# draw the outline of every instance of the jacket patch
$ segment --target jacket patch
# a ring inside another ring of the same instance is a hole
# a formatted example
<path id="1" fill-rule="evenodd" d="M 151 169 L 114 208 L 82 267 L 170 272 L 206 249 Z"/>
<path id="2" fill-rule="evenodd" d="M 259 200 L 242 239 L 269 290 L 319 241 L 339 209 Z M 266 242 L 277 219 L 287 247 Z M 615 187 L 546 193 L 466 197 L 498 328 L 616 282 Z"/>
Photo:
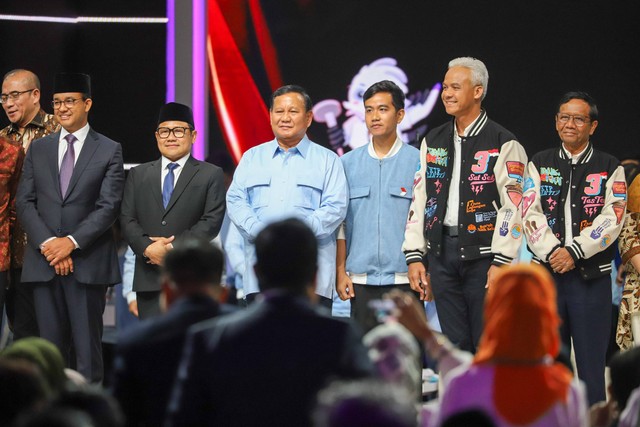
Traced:
<path id="1" fill-rule="evenodd" d="M 535 200 L 536 196 L 535 192 L 528 195 L 529 196 L 524 196 L 522 200 L 522 216 L 524 217 L 528 211 L 528 210 Z"/>
<path id="2" fill-rule="evenodd" d="M 427 218 L 430 218 L 434 216 L 436 212 L 437 206 L 437 199 L 436 197 L 432 197 L 428 199 L 426 203 L 425 214 Z"/>
<path id="3" fill-rule="evenodd" d="M 469 175 L 468 179 L 471 183 L 471 189 L 476 195 L 484 190 L 485 185 L 495 183 L 495 175 L 491 174 L 485 173 L 479 175 L 474 173 L 474 174 Z"/>
<path id="4" fill-rule="evenodd" d="M 612 203 L 612 207 L 616 216 L 617 220 L 616 225 L 620 224 L 621 223 L 623 219 L 625 214 L 626 202 L 619 201 Z"/>
<path id="5" fill-rule="evenodd" d="M 538 227 L 535 221 L 526 220 L 525 227 L 529 237 L 528 241 L 533 244 L 537 243 L 541 239 L 543 230 L 548 226 L 546 223 Z"/>
<path id="6" fill-rule="evenodd" d="M 540 174 L 540 179 L 542 182 L 546 182 L 557 186 L 562 185 L 562 177 L 559 170 L 555 168 L 549 167 L 541 167 Z"/>
<path id="7" fill-rule="evenodd" d="M 504 237 L 508 234 L 509 230 L 509 221 L 512 217 L 514 212 L 510 209 L 506 209 L 508 210 L 505 210 L 505 214 L 501 225 L 499 229 L 499 234 Z"/>
<path id="8" fill-rule="evenodd" d="M 484 174 L 487 172 L 490 158 L 499 156 L 499 149 L 492 149 L 490 150 L 483 150 L 479 151 L 474 155 L 474 159 L 478 161 L 477 163 L 471 166 L 471 171 L 475 174 Z"/>
<path id="9" fill-rule="evenodd" d="M 553 211 L 555 208 L 557 204 L 557 201 L 550 196 L 544 201 L 548 204 L 548 207 L 549 211 Z"/>
<path id="10" fill-rule="evenodd" d="M 448 149 L 444 148 L 427 147 L 427 151 L 426 162 L 429 163 L 435 164 L 440 166 L 447 167 L 448 163 Z"/>
<path id="11" fill-rule="evenodd" d="M 588 196 L 596 196 L 601 194 L 602 190 L 602 183 L 606 180 L 608 175 L 607 172 L 602 172 L 598 173 L 590 174 L 584 180 L 590 185 L 584 188 L 584 194 Z"/>
<path id="12" fill-rule="evenodd" d="M 626 183 L 623 181 L 615 181 L 612 186 L 612 190 L 614 198 L 615 197 L 622 198 L 625 200 L 627 199 L 626 187 Z"/>
<path id="13" fill-rule="evenodd" d="M 480 209 L 486 207 L 486 204 L 472 200 L 468 200 L 466 206 L 466 213 L 471 213 L 476 212 L 477 209 Z"/>
<path id="14" fill-rule="evenodd" d="M 516 180 L 517 183 L 522 183 L 523 178 L 524 174 L 524 164 L 520 162 L 514 161 L 506 161 L 507 172 L 509 177 Z"/>
<path id="15" fill-rule="evenodd" d="M 523 192 L 525 192 L 532 188 L 534 188 L 535 185 L 533 179 L 529 177 L 525 179 L 524 185 Z"/>
<path id="16" fill-rule="evenodd" d="M 426 178 L 429 179 L 434 179 L 445 178 L 445 171 L 438 167 L 436 167 L 428 166 L 426 173 Z"/>
<path id="17" fill-rule="evenodd" d="M 522 226 L 519 224 L 514 224 L 514 225 L 511 230 L 511 237 L 515 239 L 519 239 L 521 237 L 522 233 Z"/>
<path id="18" fill-rule="evenodd" d="M 606 220 L 602 222 L 602 224 L 597 227 L 590 233 L 590 237 L 594 240 L 596 240 L 600 238 L 604 230 L 611 225 L 611 220 L 607 219 Z"/>
<path id="19" fill-rule="evenodd" d="M 523 195 L 523 191 L 521 185 L 519 184 L 510 184 L 506 186 L 507 194 L 512 203 L 517 207 L 519 207 L 522 200 Z"/>
<path id="20" fill-rule="evenodd" d="M 598 214 L 604 205 L 604 196 L 600 195 L 597 195 L 593 197 L 585 196 L 581 196 L 582 205 L 586 214 L 590 217 Z"/>

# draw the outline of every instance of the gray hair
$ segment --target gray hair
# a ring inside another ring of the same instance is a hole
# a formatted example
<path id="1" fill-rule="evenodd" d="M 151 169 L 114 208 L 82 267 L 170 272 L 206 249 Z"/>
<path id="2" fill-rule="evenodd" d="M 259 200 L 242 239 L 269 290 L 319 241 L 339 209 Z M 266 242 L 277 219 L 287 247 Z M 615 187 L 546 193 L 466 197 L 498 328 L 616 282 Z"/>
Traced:
<path id="1" fill-rule="evenodd" d="M 482 99 L 484 99 L 488 90 L 489 73 L 484 63 L 478 59 L 471 57 L 460 57 L 454 59 L 449 62 L 448 67 L 449 69 L 455 67 L 463 67 L 471 70 L 471 79 L 473 85 L 479 85 L 483 87 L 483 92 Z"/>

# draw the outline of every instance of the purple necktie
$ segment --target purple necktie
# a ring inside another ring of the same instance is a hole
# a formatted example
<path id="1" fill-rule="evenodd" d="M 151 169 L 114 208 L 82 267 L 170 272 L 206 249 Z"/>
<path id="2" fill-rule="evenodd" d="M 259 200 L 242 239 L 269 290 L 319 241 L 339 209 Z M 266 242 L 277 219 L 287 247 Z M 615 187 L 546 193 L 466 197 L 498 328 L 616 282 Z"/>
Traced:
<path id="1" fill-rule="evenodd" d="M 75 153 L 73 144 L 77 139 L 73 134 L 69 134 L 64 138 L 67 142 L 67 150 L 64 155 L 61 163 L 60 170 L 60 187 L 63 199 L 66 195 L 73 171 L 75 160 Z"/>

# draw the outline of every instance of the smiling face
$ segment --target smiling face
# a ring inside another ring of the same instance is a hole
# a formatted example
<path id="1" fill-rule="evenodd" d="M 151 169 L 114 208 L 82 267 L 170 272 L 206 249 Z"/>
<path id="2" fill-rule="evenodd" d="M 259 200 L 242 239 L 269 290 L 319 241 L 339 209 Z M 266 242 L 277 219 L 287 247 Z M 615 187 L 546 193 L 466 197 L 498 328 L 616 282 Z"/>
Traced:
<path id="1" fill-rule="evenodd" d="M 475 85 L 472 81 L 472 74 L 470 69 L 458 66 L 450 68 L 447 72 L 444 79 L 441 97 L 447 114 L 451 115 L 457 118 L 472 116 L 476 117 L 480 110 L 480 103 L 484 89 L 479 85 Z"/>
<path id="2" fill-rule="evenodd" d="M 159 124 L 157 128 L 167 128 L 171 129 L 180 128 L 187 128 L 183 136 L 179 138 L 175 136 L 174 131 L 169 132 L 168 136 L 162 138 L 156 130 L 155 134 L 159 151 L 165 157 L 171 161 L 176 161 L 190 153 L 192 147 L 196 139 L 197 133 L 195 130 L 190 130 L 188 123 L 181 121 L 166 121 Z"/>
<path id="3" fill-rule="evenodd" d="M 35 116 L 40 108 L 40 91 L 35 87 L 35 83 L 24 73 L 19 72 L 10 75 L 2 82 L 2 94 L 6 95 L 16 92 L 21 93 L 15 100 L 8 97 L 6 102 L 2 104 L 4 110 L 10 122 L 23 129 Z"/>
<path id="4" fill-rule="evenodd" d="M 567 149 L 572 153 L 578 153 L 587 145 L 589 138 L 595 131 L 598 124 L 597 120 L 591 121 L 590 116 L 590 108 L 588 103 L 581 99 L 572 99 L 566 103 L 561 105 L 556 116 L 556 129 L 560 138 Z"/>
<path id="5" fill-rule="evenodd" d="M 302 95 L 296 92 L 290 92 L 276 97 L 273 101 L 273 105 L 270 111 L 270 121 L 273 132 L 279 144 L 288 148 L 295 147 L 305 135 L 307 129 L 310 125 L 313 117 L 312 111 L 306 111 L 304 99 Z"/>
<path id="6" fill-rule="evenodd" d="M 92 98 L 83 99 L 83 94 L 79 92 L 71 92 L 67 93 L 55 93 L 52 101 L 60 103 L 58 107 L 54 107 L 54 112 L 56 119 L 61 126 L 70 133 L 77 131 L 86 125 L 88 121 L 88 114 L 92 104 Z M 70 106 L 67 107 L 67 102 Z"/>
<path id="7" fill-rule="evenodd" d="M 367 127 L 374 141 L 387 142 L 395 141 L 397 133 L 397 126 L 402 120 L 405 113 L 404 109 L 396 110 L 393 104 L 392 94 L 388 92 L 378 92 L 364 102 L 365 110 L 365 119 Z"/>

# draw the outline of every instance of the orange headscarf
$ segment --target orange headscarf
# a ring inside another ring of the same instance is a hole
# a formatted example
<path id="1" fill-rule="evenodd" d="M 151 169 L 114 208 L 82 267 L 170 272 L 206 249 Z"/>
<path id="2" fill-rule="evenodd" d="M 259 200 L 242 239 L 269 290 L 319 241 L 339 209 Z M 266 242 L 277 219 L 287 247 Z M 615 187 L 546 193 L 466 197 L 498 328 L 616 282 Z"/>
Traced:
<path id="1" fill-rule="evenodd" d="M 528 424 L 542 415 L 553 405 L 559 401 L 565 402 L 572 377 L 571 372 L 563 365 L 552 360 L 559 354 L 560 342 L 558 328 L 560 320 L 557 312 L 555 287 L 552 277 L 543 267 L 533 264 L 522 264 L 503 268 L 487 296 L 484 313 L 485 326 L 474 364 L 493 364 L 496 368 L 493 394 L 497 412 L 510 423 L 519 425 Z"/>

